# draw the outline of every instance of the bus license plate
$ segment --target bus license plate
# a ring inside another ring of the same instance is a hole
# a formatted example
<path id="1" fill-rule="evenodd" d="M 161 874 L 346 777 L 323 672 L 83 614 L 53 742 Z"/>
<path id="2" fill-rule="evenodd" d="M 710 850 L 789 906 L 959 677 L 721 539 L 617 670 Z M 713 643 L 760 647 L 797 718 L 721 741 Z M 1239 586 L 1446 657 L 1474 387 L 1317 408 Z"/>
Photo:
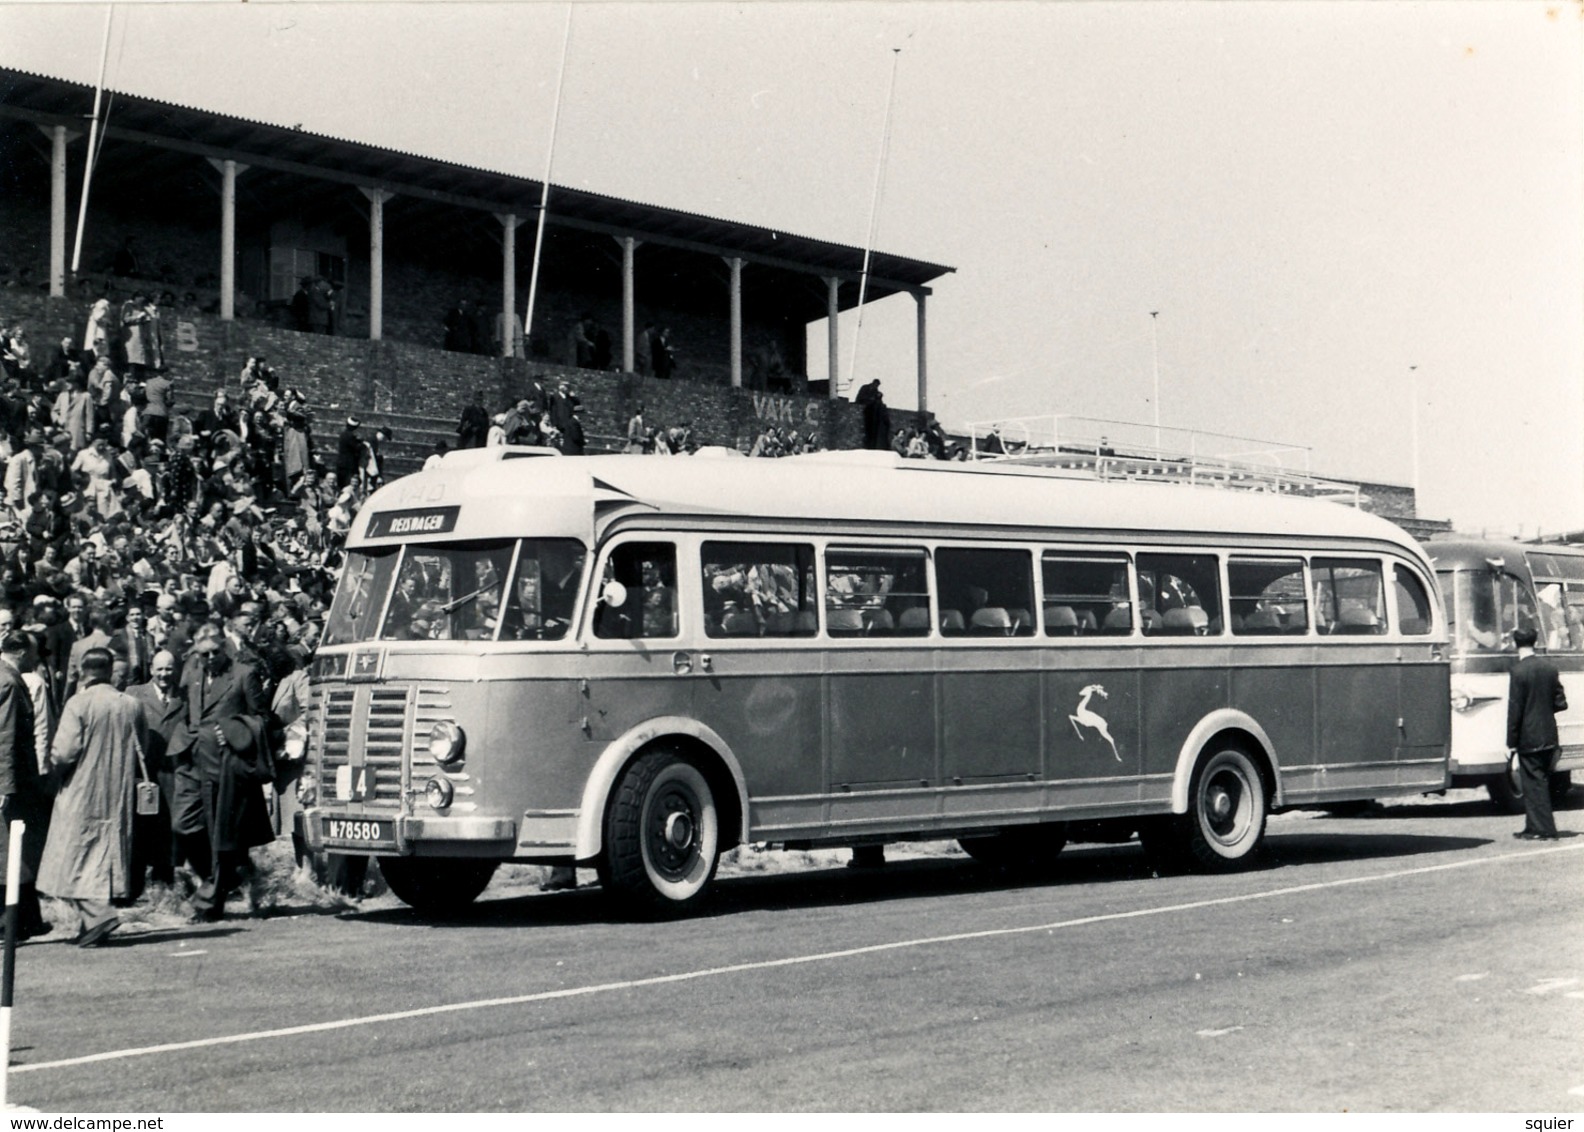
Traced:
<path id="1" fill-rule="evenodd" d="M 396 848 L 394 822 L 386 820 L 352 819 L 323 817 L 321 821 L 321 830 L 324 841 L 360 847 L 377 848 Z"/>

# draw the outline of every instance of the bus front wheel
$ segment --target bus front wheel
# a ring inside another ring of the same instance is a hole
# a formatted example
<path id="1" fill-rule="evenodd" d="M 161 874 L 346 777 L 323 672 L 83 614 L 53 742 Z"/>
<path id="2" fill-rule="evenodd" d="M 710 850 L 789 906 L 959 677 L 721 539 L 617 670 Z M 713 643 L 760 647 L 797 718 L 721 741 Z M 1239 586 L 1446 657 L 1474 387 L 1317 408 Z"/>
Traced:
<path id="1" fill-rule="evenodd" d="M 1251 756 L 1238 747 L 1225 747 L 1203 758 L 1195 770 L 1190 784 L 1188 813 L 1152 819 L 1141 825 L 1140 836 L 1145 849 L 1159 867 L 1172 868 L 1185 864 L 1206 872 L 1228 872 L 1247 867 L 1255 861 L 1263 841 L 1268 810 L 1264 781 Z"/>
<path id="2" fill-rule="evenodd" d="M 493 860 L 397 857 L 381 857 L 378 862 L 389 889 L 407 905 L 424 915 L 441 916 L 457 913 L 472 903 L 486 888 L 499 865 Z"/>
<path id="3" fill-rule="evenodd" d="M 642 914 L 656 916 L 679 915 L 702 903 L 719 862 L 719 813 L 706 777 L 696 766 L 670 751 L 656 750 L 637 758 L 621 776 L 607 811 L 604 852 L 598 867 L 602 887 Z"/>

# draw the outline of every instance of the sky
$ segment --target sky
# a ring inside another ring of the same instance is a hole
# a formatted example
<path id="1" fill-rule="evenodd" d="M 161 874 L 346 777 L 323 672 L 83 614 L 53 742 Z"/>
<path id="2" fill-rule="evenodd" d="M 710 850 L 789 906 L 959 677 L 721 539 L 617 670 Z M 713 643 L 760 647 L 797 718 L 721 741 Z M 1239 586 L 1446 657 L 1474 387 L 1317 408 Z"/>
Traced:
<path id="1" fill-rule="evenodd" d="M 1419 514 L 1496 535 L 1584 529 L 1584 7 L 1558 2 L 1102 2 L 706 3 L 254 3 L 118 4 L 112 29 L 107 86 L 538 179 L 552 156 L 551 182 L 855 245 L 881 249 L 955 267 L 928 298 L 929 405 L 949 428 L 1002 417 L 1075 415 L 1232 434 L 1305 449 L 1316 474 L 1420 486 Z M 104 5 L 0 1 L 0 64 L 92 83 L 99 65 Z M 915 303 L 904 294 L 842 318 L 841 364 L 883 384 L 892 405 L 915 405 Z M 551 124 L 569 9 L 571 32 L 553 150 Z M 823 324 L 812 332 L 811 376 L 824 376 Z"/>

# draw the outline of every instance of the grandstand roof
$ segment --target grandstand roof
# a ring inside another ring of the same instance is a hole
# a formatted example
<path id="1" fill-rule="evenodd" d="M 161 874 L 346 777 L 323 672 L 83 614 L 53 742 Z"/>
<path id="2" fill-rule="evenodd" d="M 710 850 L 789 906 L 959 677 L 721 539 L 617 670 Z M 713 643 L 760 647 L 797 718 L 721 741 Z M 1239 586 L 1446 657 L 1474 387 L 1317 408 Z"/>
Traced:
<path id="1" fill-rule="evenodd" d="M 109 141 L 139 143 L 149 154 L 131 173 L 105 163 L 95 175 L 95 189 L 116 192 L 116 179 L 135 176 L 138 190 L 157 192 L 163 182 L 175 187 L 192 184 L 192 157 L 230 158 L 255 169 L 320 182 L 326 189 L 382 188 L 435 205 L 528 217 L 536 214 L 543 184 L 533 179 L 120 92 L 105 91 L 110 104 L 105 136 Z M 644 240 L 688 250 L 738 254 L 750 261 L 856 280 L 862 270 L 863 249 L 790 233 L 552 184 L 548 222 L 619 235 L 641 235 Z M 87 84 L 0 67 L 0 132 L 7 122 L 65 126 L 85 132 L 92 115 L 94 89 Z M 868 301 L 901 291 L 919 289 L 955 268 L 877 251 L 871 255 Z M 299 184 L 292 190 L 300 199 L 313 192 Z M 843 307 L 856 304 L 856 294 L 842 294 Z"/>

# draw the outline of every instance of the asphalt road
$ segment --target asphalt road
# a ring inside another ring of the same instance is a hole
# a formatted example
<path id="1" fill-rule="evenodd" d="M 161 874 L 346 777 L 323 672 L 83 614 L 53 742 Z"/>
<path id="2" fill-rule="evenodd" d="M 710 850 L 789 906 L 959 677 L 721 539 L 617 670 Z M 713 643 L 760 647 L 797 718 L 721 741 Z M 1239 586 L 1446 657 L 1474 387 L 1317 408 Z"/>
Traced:
<path id="1" fill-rule="evenodd" d="M 1137 846 L 1070 846 L 1047 877 L 1016 881 L 951 855 L 898 860 L 871 874 L 831 867 L 724 879 L 707 914 L 664 925 L 623 923 L 594 890 L 548 895 L 493 886 L 466 920 L 432 925 L 386 899 L 338 913 L 312 909 L 119 936 L 97 951 L 33 942 L 18 954 L 11 1099 L 50 1112 L 529 1110 L 1521 1111 L 1546 1114 L 1584 1110 L 1584 836 L 1544 845 L 1511 839 L 1521 819 L 1493 815 L 1469 793 L 1341 818 L 1303 814 L 1272 819 L 1266 868 L 1229 877 L 1153 876 Z M 1576 789 L 1558 824 L 1584 831 L 1584 790 Z"/>

